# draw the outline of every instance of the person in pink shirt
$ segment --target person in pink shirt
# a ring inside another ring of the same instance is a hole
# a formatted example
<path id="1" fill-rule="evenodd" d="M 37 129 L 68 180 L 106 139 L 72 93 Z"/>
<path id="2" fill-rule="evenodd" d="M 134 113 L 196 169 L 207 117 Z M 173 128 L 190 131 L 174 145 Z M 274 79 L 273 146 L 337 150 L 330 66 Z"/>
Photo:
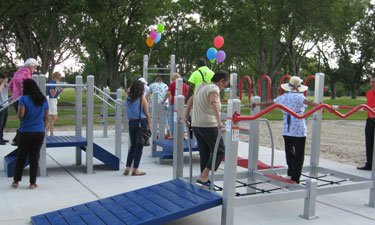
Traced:
<path id="1" fill-rule="evenodd" d="M 9 83 L 8 88 L 8 90 L 12 92 L 12 101 L 14 101 L 20 97 L 22 96 L 22 82 L 27 79 L 32 79 L 32 75 L 36 69 L 39 65 L 39 64 L 34 58 L 30 58 L 25 61 L 24 66 L 23 66 L 18 69 Z M 16 138 L 17 140 L 17 135 L 16 135 L 11 144 L 15 146 L 17 143 Z M 18 114 L 18 101 L 14 103 L 15 110 Z"/>
<path id="2" fill-rule="evenodd" d="M 39 65 L 39 64 L 34 58 L 30 58 L 25 61 L 24 66 L 23 66 L 18 69 L 9 83 L 8 88 L 8 90 L 12 92 L 12 102 L 21 96 L 22 96 L 22 82 L 26 79 L 32 79 L 32 75 L 36 69 Z M 18 112 L 18 102 L 15 102 L 14 105 L 16 112 Z"/>

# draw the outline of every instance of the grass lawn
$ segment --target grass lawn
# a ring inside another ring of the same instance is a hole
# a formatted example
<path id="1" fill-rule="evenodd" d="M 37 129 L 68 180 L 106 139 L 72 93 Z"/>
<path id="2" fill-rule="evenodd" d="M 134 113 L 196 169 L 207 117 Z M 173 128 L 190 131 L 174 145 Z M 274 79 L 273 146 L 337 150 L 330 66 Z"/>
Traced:
<path id="1" fill-rule="evenodd" d="M 58 120 L 56 121 L 55 126 L 75 126 L 75 92 L 73 88 L 66 88 L 60 97 L 59 102 Z M 332 100 L 327 97 L 324 98 L 324 103 L 331 105 L 350 106 L 356 106 L 362 104 L 366 104 L 366 97 L 359 97 L 356 99 L 351 99 L 348 97 L 344 97 Z M 15 112 L 13 107 L 11 107 L 6 128 L 19 128 L 19 121 L 16 117 Z M 101 100 L 95 97 L 94 100 L 95 107 L 94 112 L 94 121 L 100 121 L 101 119 L 100 114 L 102 105 Z M 282 113 L 280 109 L 275 109 L 262 117 L 271 120 L 282 120 Z M 357 112 L 345 120 L 364 120 L 367 116 L 367 112 Z M 322 119 L 329 120 L 334 120 L 339 118 L 329 112 L 325 112 Z M 249 108 L 241 108 L 241 115 L 249 115 L 250 113 Z M 243 100 L 240 104 L 247 104 L 248 100 L 247 96 L 243 96 Z M 83 124 L 86 124 L 85 117 L 86 109 L 83 106 Z M 109 120 L 109 124 L 114 124 L 114 118 L 110 116 Z M 112 114 L 114 113 L 114 109 L 108 106 L 109 113 Z M 341 110 L 340 108 L 339 112 L 344 114 L 350 110 Z M 86 96 L 84 91 L 83 96 L 83 104 L 85 104 Z M 313 100 L 313 96 L 308 96 L 308 100 Z M 308 107 L 306 111 L 311 110 L 311 107 Z"/>

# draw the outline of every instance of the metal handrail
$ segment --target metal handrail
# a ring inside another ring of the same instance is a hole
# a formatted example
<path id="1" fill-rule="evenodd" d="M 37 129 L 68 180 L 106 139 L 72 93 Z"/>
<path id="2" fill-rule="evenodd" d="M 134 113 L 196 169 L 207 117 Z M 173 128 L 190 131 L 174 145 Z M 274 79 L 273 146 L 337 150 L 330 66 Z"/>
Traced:
<path id="1" fill-rule="evenodd" d="M 21 99 L 21 96 L 16 99 L 10 102 L 7 106 L 0 109 L 0 112 L 6 109 L 6 108 L 10 108 L 8 107 L 12 105 L 16 102 L 19 101 L 20 97 Z"/>
<path id="2" fill-rule="evenodd" d="M 219 130 L 219 133 L 215 143 L 214 151 L 213 156 L 211 167 L 211 181 L 210 190 L 213 191 L 214 185 L 214 174 L 215 170 L 216 158 L 217 153 L 219 144 L 223 133 L 225 130 L 225 128 L 223 128 Z"/>
<path id="3" fill-rule="evenodd" d="M 262 118 L 258 120 L 263 121 L 265 121 L 268 127 L 270 135 L 271 143 L 271 168 L 275 167 L 274 166 L 274 144 L 272 132 L 269 121 L 270 120 Z"/>
<path id="4" fill-rule="evenodd" d="M 4 104 L 9 102 L 9 99 L 10 101 L 12 97 L 9 97 L 9 98 L 0 104 L 0 106 L 4 105 Z"/>
<path id="5" fill-rule="evenodd" d="M 117 104 L 122 107 L 125 108 L 121 103 L 117 103 L 119 102 L 113 98 L 109 95 L 100 89 L 98 87 L 94 86 L 94 89 L 98 91 L 105 96 L 109 98 L 108 99 L 112 100 L 115 104 Z M 98 97 L 99 98 L 100 98 L 103 102 L 104 100 L 104 99 L 102 100 L 102 98 Z M 109 104 L 111 103 L 106 103 Z"/>
<path id="6" fill-rule="evenodd" d="M 54 83 L 55 84 L 50 83 L 46 83 L 46 87 L 52 87 L 50 86 L 55 87 L 53 86 L 62 87 L 82 87 L 86 88 L 88 86 L 84 84 L 70 84 Z"/>

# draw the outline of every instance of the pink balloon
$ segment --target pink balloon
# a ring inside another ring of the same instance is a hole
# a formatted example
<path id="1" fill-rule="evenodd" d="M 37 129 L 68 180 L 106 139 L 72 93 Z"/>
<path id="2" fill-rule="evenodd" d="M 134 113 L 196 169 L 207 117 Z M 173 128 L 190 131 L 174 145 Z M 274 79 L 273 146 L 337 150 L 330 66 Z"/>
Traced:
<path id="1" fill-rule="evenodd" d="M 219 64 L 220 63 L 224 61 L 226 57 L 226 53 L 222 50 L 221 50 L 217 52 L 216 56 L 216 60 Z"/>
<path id="2" fill-rule="evenodd" d="M 224 38 L 221 36 L 216 36 L 214 40 L 214 46 L 218 49 L 222 47 L 224 43 Z"/>
<path id="3" fill-rule="evenodd" d="M 153 30 L 150 34 L 151 39 L 154 40 L 157 38 L 157 31 Z"/>

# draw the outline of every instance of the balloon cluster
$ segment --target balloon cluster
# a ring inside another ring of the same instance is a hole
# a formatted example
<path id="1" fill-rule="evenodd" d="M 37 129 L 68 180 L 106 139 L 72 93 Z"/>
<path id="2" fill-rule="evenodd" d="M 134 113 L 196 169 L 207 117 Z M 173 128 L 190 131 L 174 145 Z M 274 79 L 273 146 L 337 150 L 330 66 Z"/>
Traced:
<path id="1" fill-rule="evenodd" d="M 214 40 L 214 45 L 215 47 L 216 48 L 212 47 L 208 49 L 206 54 L 208 59 L 209 59 L 211 63 L 215 62 L 215 60 L 219 63 L 223 62 L 224 61 L 226 57 L 226 53 L 222 50 L 217 51 L 217 49 L 219 49 L 223 46 L 224 42 L 224 38 L 221 36 L 216 36 Z"/>
<path id="2" fill-rule="evenodd" d="M 148 47 L 152 47 L 154 43 L 155 43 L 155 44 L 159 42 L 161 38 L 161 34 L 164 30 L 164 25 L 162 24 L 158 24 L 157 29 L 158 30 L 155 30 L 151 31 L 150 35 L 149 36 L 146 40 L 146 43 Z"/>

